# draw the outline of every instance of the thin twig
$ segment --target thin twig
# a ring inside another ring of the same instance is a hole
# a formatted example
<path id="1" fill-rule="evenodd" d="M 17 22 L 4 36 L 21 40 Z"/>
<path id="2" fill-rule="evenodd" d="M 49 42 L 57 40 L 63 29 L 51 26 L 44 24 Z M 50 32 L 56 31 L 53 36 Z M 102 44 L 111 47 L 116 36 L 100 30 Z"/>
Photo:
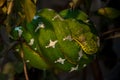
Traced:
<path id="1" fill-rule="evenodd" d="M 120 37 L 120 33 L 116 33 L 120 31 L 120 28 L 115 28 L 117 29 L 112 29 L 108 31 L 101 34 L 101 35 L 105 41 L 106 40 L 110 39 L 119 38 Z"/>
<path id="2" fill-rule="evenodd" d="M 120 31 L 120 28 L 116 28 L 118 29 L 113 29 L 106 32 L 102 33 L 103 36 L 114 32 L 119 31 Z"/>
<path id="3" fill-rule="evenodd" d="M 8 8 L 7 14 L 9 15 L 11 13 L 13 5 L 13 0 L 10 0 L 10 2 Z"/>
<path id="4" fill-rule="evenodd" d="M 26 80 L 30 80 L 29 79 L 27 71 L 26 63 L 24 59 L 24 54 L 22 46 L 21 49 L 22 47 L 21 52 L 21 57 L 23 61 L 24 66 L 24 70 L 25 78 Z"/>
<path id="5" fill-rule="evenodd" d="M 115 34 L 104 39 L 106 40 L 116 38 L 120 38 L 120 33 L 116 33 L 118 34 Z"/>

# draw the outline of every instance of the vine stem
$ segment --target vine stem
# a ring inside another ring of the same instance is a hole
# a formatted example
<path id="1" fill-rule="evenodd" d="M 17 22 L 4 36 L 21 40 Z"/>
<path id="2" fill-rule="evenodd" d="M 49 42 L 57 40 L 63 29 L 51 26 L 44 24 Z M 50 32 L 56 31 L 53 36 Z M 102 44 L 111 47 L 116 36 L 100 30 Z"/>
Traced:
<path id="1" fill-rule="evenodd" d="M 24 66 L 22 67 L 24 67 L 24 71 L 25 79 L 28 80 L 29 80 L 28 74 L 27 71 L 26 63 L 24 59 L 24 54 L 22 46 L 21 48 L 21 57 L 23 61 Z"/>
<path id="2" fill-rule="evenodd" d="M 120 28 L 115 28 L 117 29 L 113 29 L 103 33 L 101 34 L 104 36 L 117 31 L 120 31 Z"/>

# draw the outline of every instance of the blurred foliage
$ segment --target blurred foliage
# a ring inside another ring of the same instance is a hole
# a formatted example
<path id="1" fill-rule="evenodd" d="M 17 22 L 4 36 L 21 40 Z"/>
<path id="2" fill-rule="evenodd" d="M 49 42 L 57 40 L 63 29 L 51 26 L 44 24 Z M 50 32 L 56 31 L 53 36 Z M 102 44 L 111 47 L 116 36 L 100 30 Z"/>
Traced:
<path id="1" fill-rule="evenodd" d="M 120 11 L 116 9 L 108 7 L 106 7 L 98 9 L 98 14 L 99 14 L 110 19 L 114 19 L 120 16 Z"/>
<path id="2" fill-rule="evenodd" d="M 36 1 L 38 0 L 31 0 L 33 1 L 29 0 L 0 0 L 0 38 L 1 36 L 0 41 L 0 69 L 2 69 L 1 72 L 0 77 L 1 75 L 1 80 L 6 80 L 6 78 L 9 80 L 14 80 L 15 73 L 16 74 L 23 72 L 23 63 L 22 63 L 18 61 L 17 63 L 14 61 L 11 61 L 11 59 L 14 60 L 13 59 L 17 61 L 17 59 L 15 59 L 15 57 L 10 54 L 9 56 L 8 53 L 10 53 L 11 48 L 13 48 L 14 44 L 13 40 L 12 43 L 13 41 L 13 45 L 10 44 L 12 44 L 10 39 L 9 38 L 10 34 L 9 33 L 12 29 L 12 28 L 21 24 L 26 24 L 23 22 L 30 22 L 33 18 L 36 12 Z M 4 75 L 7 76 L 7 77 L 4 77 Z M 7 31 L 5 32 L 3 33 L 3 31 Z M 5 36 L 4 34 L 5 33 Z"/>
<path id="3" fill-rule="evenodd" d="M 0 21 L 1 23 L 6 25 L 8 30 L 9 28 L 10 30 L 10 27 L 19 25 L 20 24 L 24 22 L 25 19 L 27 22 L 30 22 L 33 18 L 36 12 L 36 3 L 35 5 L 36 1 L 36 0 L 33 1 L 29 0 L 19 0 L 21 1 L 15 0 L 2 0 L 1 4 L 0 5 L 1 5 L 0 8 L 0 14 L 1 18 Z"/>
<path id="4" fill-rule="evenodd" d="M 0 7 L 4 5 L 2 4 L 4 4 L 6 0 L 0 0 L 1 4 L 0 2 Z"/>
<path id="5" fill-rule="evenodd" d="M 24 9 L 23 8 L 26 18 L 26 20 L 29 22 L 32 20 L 36 12 L 36 4 L 35 6 L 36 0 L 34 3 L 30 0 L 21 0 L 22 3 L 20 4 L 22 5 Z"/>

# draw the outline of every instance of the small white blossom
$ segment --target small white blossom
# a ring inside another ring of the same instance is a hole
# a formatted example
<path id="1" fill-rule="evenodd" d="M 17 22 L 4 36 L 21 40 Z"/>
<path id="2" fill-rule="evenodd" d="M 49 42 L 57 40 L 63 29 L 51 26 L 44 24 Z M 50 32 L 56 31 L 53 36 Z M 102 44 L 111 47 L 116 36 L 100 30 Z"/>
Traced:
<path id="1" fill-rule="evenodd" d="M 67 59 L 58 58 L 60 59 L 58 59 L 53 63 L 59 63 L 64 64 L 64 61 Z"/>
<path id="2" fill-rule="evenodd" d="M 30 39 L 29 45 L 32 46 L 34 43 L 34 39 L 32 39 L 34 38 Z"/>
<path id="3" fill-rule="evenodd" d="M 70 73 L 71 72 L 77 70 L 78 70 L 78 65 L 75 67 L 71 67 Z"/>
<path id="4" fill-rule="evenodd" d="M 55 46 L 58 41 L 59 40 L 52 41 L 51 39 L 49 43 L 47 46 L 44 47 L 49 48 L 50 47 L 55 48 Z"/>

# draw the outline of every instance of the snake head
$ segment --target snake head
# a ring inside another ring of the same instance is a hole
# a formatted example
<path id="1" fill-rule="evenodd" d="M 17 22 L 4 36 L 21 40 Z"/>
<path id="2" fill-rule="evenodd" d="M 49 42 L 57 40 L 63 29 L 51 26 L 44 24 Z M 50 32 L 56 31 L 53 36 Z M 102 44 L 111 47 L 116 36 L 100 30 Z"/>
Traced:
<path id="1" fill-rule="evenodd" d="M 75 37 L 74 35 L 73 39 L 78 43 L 79 43 L 79 44 L 83 50 L 86 54 L 93 54 L 97 52 L 99 48 L 99 39 L 100 38 L 96 37 L 97 36 L 93 34 L 89 32 L 87 33 L 82 34 L 77 37 L 78 36 Z"/>

